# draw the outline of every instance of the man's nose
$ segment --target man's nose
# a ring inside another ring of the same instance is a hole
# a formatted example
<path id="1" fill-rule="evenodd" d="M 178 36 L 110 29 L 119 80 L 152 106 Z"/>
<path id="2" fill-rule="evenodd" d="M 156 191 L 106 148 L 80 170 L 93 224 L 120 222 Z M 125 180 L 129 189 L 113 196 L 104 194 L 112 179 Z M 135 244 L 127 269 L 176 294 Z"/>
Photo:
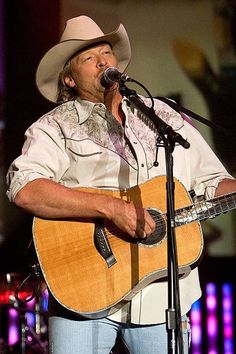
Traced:
<path id="1" fill-rule="evenodd" d="M 107 63 L 107 61 L 105 57 L 103 56 L 99 56 L 97 60 L 97 67 L 102 67 L 106 65 Z"/>

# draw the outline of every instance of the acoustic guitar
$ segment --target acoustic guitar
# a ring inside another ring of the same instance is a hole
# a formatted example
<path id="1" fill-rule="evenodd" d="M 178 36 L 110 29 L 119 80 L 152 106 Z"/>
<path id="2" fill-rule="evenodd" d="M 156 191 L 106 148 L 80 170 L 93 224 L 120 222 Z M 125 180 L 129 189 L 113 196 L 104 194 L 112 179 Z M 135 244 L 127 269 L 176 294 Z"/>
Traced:
<path id="1" fill-rule="evenodd" d="M 159 280 L 167 276 L 166 193 L 166 176 L 159 176 L 145 183 L 126 190 L 82 189 L 89 192 L 109 194 L 127 201 L 132 201 L 137 205 L 147 209 L 155 221 L 156 227 L 155 232 L 146 239 L 140 240 L 131 238 L 108 221 L 100 219 L 75 219 L 51 220 L 35 217 L 33 224 L 33 239 L 37 255 L 42 272 L 49 289 L 57 301 L 67 309 L 88 318 L 99 318 L 116 312 L 123 304 L 132 299 L 135 294 L 151 282 Z M 178 258 L 179 274 L 186 274 L 198 264 L 203 250 L 203 237 L 199 221 L 207 219 L 236 208 L 236 192 L 208 200 L 204 200 L 193 203 L 185 188 L 179 181 L 175 179 L 175 213 L 176 241 Z"/>

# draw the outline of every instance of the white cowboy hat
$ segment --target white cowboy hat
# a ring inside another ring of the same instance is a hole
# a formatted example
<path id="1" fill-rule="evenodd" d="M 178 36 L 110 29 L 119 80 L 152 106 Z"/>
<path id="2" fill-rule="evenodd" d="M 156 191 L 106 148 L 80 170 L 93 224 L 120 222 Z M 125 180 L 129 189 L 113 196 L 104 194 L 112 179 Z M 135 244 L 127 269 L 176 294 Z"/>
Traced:
<path id="1" fill-rule="evenodd" d="M 110 43 L 118 61 L 118 69 L 123 72 L 128 65 L 131 57 L 131 51 L 129 39 L 126 30 L 122 24 L 114 31 L 105 35 L 95 22 L 90 18 L 86 16 L 78 16 L 67 21 L 66 26 L 59 43 L 51 48 L 43 57 L 38 66 L 36 74 L 36 84 L 42 95 L 52 102 L 56 102 L 57 99 L 59 74 L 63 69 L 67 61 L 78 51 L 92 44 L 104 41 Z"/>

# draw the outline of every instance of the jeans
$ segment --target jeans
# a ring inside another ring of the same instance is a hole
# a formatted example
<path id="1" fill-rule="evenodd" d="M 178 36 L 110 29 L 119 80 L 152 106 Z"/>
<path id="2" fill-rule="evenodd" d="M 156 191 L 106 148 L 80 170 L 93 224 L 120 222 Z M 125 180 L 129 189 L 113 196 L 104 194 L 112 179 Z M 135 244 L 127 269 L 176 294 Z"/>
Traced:
<path id="1" fill-rule="evenodd" d="M 165 324 L 151 325 L 139 325 L 119 323 L 107 319 L 103 319 L 79 321 L 71 320 L 59 317 L 51 317 L 49 320 L 49 354 L 109 354 L 114 346 L 118 332 L 120 332 L 122 338 L 128 349 L 130 354 L 164 354 L 168 352 L 167 347 L 167 333 Z M 184 354 L 188 353 L 190 333 L 190 328 L 187 316 L 183 316 L 182 321 L 182 329 L 184 345 Z"/>

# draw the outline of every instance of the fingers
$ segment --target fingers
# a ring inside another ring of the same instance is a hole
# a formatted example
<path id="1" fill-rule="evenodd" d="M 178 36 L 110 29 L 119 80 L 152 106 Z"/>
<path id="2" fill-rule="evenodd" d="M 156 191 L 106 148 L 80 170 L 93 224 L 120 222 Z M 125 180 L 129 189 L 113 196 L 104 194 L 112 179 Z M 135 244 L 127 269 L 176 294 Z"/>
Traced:
<path id="1" fill-rule="evenodd" d="M 114 201 L 115 205 L 112 220 L 115 224 L 119 228 L 133 238 L 145 238 L 154 232 L 155 228 L 155 223 L 153 219 L 147 210 L 141 207 L 135 206 L 133 202 L 128 202 L 118 199 Z"/>
<path id="2" fill-rule="evenodd" d="M 146 238 L 152 234 L 155 230 L 156 224 L 155 226 L 155 222 L 151 216 L 148 212 L 148 211 L 142 208 L 137 208 L 136 206 L 136 218 L 135 222 L 131 227 L 132 231 L 130 235 L 135 238 L 142 238 L 140 239 Z"/>

